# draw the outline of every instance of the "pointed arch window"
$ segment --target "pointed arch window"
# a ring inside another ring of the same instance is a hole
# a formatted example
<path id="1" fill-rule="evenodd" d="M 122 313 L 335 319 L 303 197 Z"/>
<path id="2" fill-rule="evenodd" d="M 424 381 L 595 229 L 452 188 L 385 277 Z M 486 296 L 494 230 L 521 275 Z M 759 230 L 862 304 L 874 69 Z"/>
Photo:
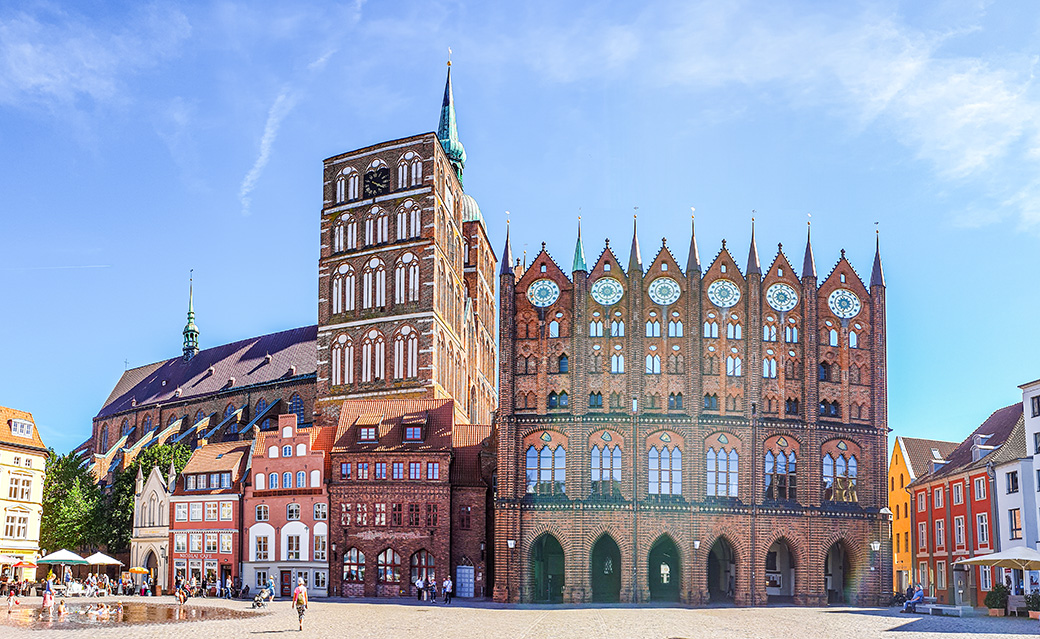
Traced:
<path id="1" fill-rule="evenodd" d="M 726 375 L 732 377 L 737 377 L 742 376 L 742 359 L 738 356 L 729 356 L 726 360 Z"/>
<path id="2" fill-rule="evenodd" d="M 602 393 L 598 392 L 592 392 L 589 396 L 589 408 L 603 408 L 603 398 Z"/>
<path id="3" fill-rule="evenodd" d="M 763 378 L 777 378 L 777 364 L 775 358 L 768 357 L 763 360 Z"/>
<path id="4" fill-rule="evenodd" d="M 346 178 L 341 174 L 336 180 L 335 188 L 336 188 L 335 202 L 340 203 L 346 201 Z"/>
<path id="5" fill-rule="evenodd" d="M 667 365 L 667 372 L 670 374 L 684 374 L 685 372 L 684 356 L 680 353 L 673 353 L 668 356 Z"/>
<path id="6" fill-rule="evenodd" d="M 362 382 L 369 382 L 384 379 L 385 353 L 385 343 L 383 335 L 378 331 L 372 329 L 365 337 L 362 343 Z"/>
<path id="7" fill-rule="evenodd" d="M 776 325 L 770 324 L 764 324 L 763 327 L 763 341 L 773 342 L 777 341 L 777 329 Z"/>
<path id="8" fill-rule="evenodd" d="M 598 320 L 590 322 L 589 328 L 589 337 L 603 337 L 603 322 Z"/>
<path id="9" fill-rule="evenodd" d="M 659 321 L 655 320 L 651 320 L 646 323 L 646 330 L 645 337 L 661 337 L 661 325 Z"/>
<path id="10" fill-rule="evenodd" d="M 236 409 L 232 403 L 228 403 L 228 404 L 225 408 L 223 417 L 225 420 L 231 417 L 234 413 Z"/>
<path id="11" fill-rule="evenodd" d="M 736 450 L 727 451 L 724 447 L 717 451 L 713 448 L 709 448 L 707 452 L 707 496 L 722 497 L 738 497 L 738 455 Z"/>
<path id="12" fill-rule="evenodd" d="M 785 379 L 792 380 L 796 380 L 800 379 L 801 373 L 801 368 L 799 363 L 797 360 L 789 359 L 785 361 Z"/>
<path id="13" fill-rule="evenodd" d="M 621 337 L 625 336 L 625 324 L 623 320 L 612 320 L 611 323 L 611 337 Z"/>
<path id="14" fill-rule="evenodd" d="M 420 209 L 412 200 L 408 200 L 397 210 L 396 223 L 396 236 L 398 240 L 402 240 L 412 238 L 419 237 L 421 233 L 420 222 Z"/>
<path id="15" fill-rule="evenodd" d="M 377 258 L 372 258 L 366 266 L 362 276 L 362 286 L 363 308 L 367 309 L 375 307 L 380 308 L 385 306 L 386 272 L 382 261 Z"/>
<path id="16" fill-rule="evenodd" d="M 397 182 L 398 189 L 406 188 L 409 184 L 409 163 L 402 158 L 398 165 Z"/>
<path id="17" fill-rule="evenodd" d="M 612 497 L 616 498 L 621 496 L 620 490 L 622 455 L 620 446 L 616 445 L 609 446 L 605 444 L 591 447 L 591 474 L 592 494 L 601 497 Z"/>
<path id="18" fill-rule="evenodd" d="M 193 424 L 198 424 L 205 417 L 205 413 L 202 409 L 198 410 L 194 417 Z"/>
<path id="19" fill-rule="evenodd" d="M 828 332 L 828 342 L 829 346 L 839 346 L 838 331 L 832 328 Z"/>
<path id="20" fill-rule="evenodd" d="M 648 456 L 648 494 L 653 495 L 680 495 L 682 491 L 682 454 L 678 446 L 664 446 L 659 450 L 656 446 L 649 449 Z"/>
<path id="21" fill-rule="evenodd" d="M 653 354 L 647 354 L 646 359 L 645 374 L 661 374 L 661 360 L 659 355 Z"/>
<path id="22" fill-rule="evenodd" d="M 128 434 L 130 430 L 130 427 L 128 419 L 124 419 L 121 424 L 120 433 L 121 436 L 124 436 Z"/>
<path id="23" fill-rule="evenodd" d="M 625 372 L 625 368 L 624 355 L 620 353 L 616 353 L 611 356 L 611 374 L 621 374 Z"/>
<path id="24" fill-rule="evenodd" d="M 349 336 L 340 335 L 333 343 L 331 351 L 332 367 L 332 385 L 353 384 L 353 377 L 354 348 Z"/>
<path id="25" fill-rule="evenodd" d="M 833 457 L 829 453 L 824 455 L 822 469 L 823 474 L 822 478 L 823 500 L 828 501 L 853 502 L 858 501 L 857 494 L 857 459 L 855 455 L 842 453 Z"/>
<path id="26" fill-rule="evenodd" d="M 358 548 L 352 547 L 343 555 L 343 581 L 350 583 L 363 583 L 365 570 L 365 556 Z"/>
<path id="27" fill-rule="evenodd" d="M 854 331 L 850 331 L 848 339 L 849 343 L 849 348 L 855 349 L 859 348 L 859 341 L 857 333 Z"/>
<path id="28" fill-rule="evenodd" d="M 678 320 L 673 320 L 668 322 L 668 337 L 684 337 L 683 326 L 682 321 Z"/>
<path id="29" fill-rule="evenodd" d="M 297 423 L 301 424 L 305 423 L 304 408 L 304 403 L 301 396 L 297 393 L 293 393 L 288 403 L 289 412 L 297 415 Z"/>
<path id="30" fill-rule="evenodd" d="M 558 373 L 565 373 L 569 372 L 569 360 L 567 354 L 561 354 L 558 359 Z"/>
<path id="31" fill-rule="evenodd" d="M 557 320 L 553 320 L 549 322 L 549 338 L 556 338 L 560 337 L 560 324 Z"/>
<path id="32" fill-rule="evenodd" d="M 142 433 L 150 432 L 152 429 L 152 419 L 151 415 L 146 415 L 143 421 Z"/>
<path id="33" fill-rule="evenodd" d="M 718 396 L 714 393 L 709 394 L 705 394 L 703 404 L 703 409 L 710 411 L 718 411 Z"/>
<path id="34" fill-rule="evenodd" d="M 420 578 L 426 583 L 435 583 L 436 579 L 435 566 L 435 562 L 433 554 L 424 549 L 422 549 L 413 554 L 410 559 L 411 577 L 411 583 L 415 584 Z"/>
<path id="35" fill-rule="evenodd" d="M 377 579 L 379 583 L 399 583 L 401 562 L 400 555 L 393 549 L 387 548 L 377 556 Z"/>
<path id="36" fill-rule="evenodd" d="M 409 252 L 404 254 L 398 261 L 395 270 L 395 304 L 419 301 L 419 262 L 415 255 Z"/>
<path id="37" fill-rule="evenodd" d="M 345 250 L 345 228 L 342 217 L 334 223 L 332 234 L 332 249 L 333 253 L 338 253 Z"/>
<path id="38" fill-rule="evenodd" d="M 703 337 L 708 338 L 718 338 L 719 334 L 718 323 L 714 321 L 705 321 L 703 328 Z"/>
<path id="39" fill-rule="evenodd" d="M 703 373 L 707 375 L 717 375 L 719 372 L 718 359 L 715 355 L 711 355 L 704 358 L 703 363 Z"/>
<path id="40" fill-rule="evenodd" d="M 775 453 L 767 450 L 764 461 L 765 499 L 795 500 L 797 492 L 796 475 L 796 453 L 792 450 L 785 454 L 782 450 Z"/>
<path id="41" fill-rule="evenodd" d="M 735 322 L 727 323 L 727 339 L 742 339 L 742 324 Z"/>
<path id="42" fill-rule="evenodd" d="M 861 369 L 856 364 L 852 364 L 849 369 L 849 380 L 850 384 L 861 384 Z"/>
<path id="43" fill-rule="evenodd" d="M 422 158 L 417 154 L 411 158 L 411 186 L 418 186 L 422 184 L 423 176 L 423 165 Z"/>
<path id="44" fill-rule="evenodd" d="M 527 493 L 546 496 L 551 495 L 565 495 L 565 472 L 566 450 L 561 444 L 553 448 L 546 444 L 540 451 L 529 445 L 526 453 L 526 471 Z"/>
<path id="45" fill-rule="evenodd" d="M 799 339 L 797 326 L 786 326 L 784 330 L 785 342 L 790 343 L 798 343 Z"/>
<path id="46" fill-rule="evenodd" d="M 788 398 L 785 402 L 785 415 L 792 415 L 796 416 L 799 415 L 799 400 L 796 398 Z"/>
<path id="47" fill-rule="evenodd" d="M 682 393 L 673 393 L 668 395 L 668 408 L 671 410 L 679 410 L 683 409 L 683 397 Z"/>
<path id="48" fill-rule="evenodd" d="M 360 177 L 357 171 L 352 168 L 346 168 L 341 173 L 340 180 L 345 180 L 345 197 L 337 197 L 338 202 L 346 201 L 350 201 L 358 199 L 360 195 Z M 337 190 L 339 183 L 339 179 L 337 182 Z"/>

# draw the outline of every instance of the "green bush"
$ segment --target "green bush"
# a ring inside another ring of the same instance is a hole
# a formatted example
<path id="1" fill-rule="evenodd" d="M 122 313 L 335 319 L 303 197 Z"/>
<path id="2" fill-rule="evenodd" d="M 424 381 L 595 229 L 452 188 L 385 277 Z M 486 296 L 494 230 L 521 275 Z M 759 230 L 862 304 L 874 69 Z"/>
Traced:
<path id="1" fill-rule="evenodd" d="M 1040 611 L 1040 592 L 1035 592 L 1030 594 L 1025 595 L 1025 600 L 1028 610 L 1033 611 Z"/>
<path id="2" fill-rule="evenodd" d="M 1010 592 L 1010 590 L 1006 585 L 998 583 L 987 593 L 984 602 L 987 608 L 994 609 L 1005 609 Z"/>

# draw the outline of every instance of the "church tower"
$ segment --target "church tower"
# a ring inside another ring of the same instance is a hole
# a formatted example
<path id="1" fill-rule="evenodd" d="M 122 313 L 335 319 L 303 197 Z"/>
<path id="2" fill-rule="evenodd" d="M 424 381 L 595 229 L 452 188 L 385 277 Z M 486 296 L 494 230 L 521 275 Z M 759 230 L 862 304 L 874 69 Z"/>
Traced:
<path id="1" fill-rule="evenodd" d="M 496 257 L 490 246 L 486 225 L 476 201 L 463 190 L 462 177 L 467 155 L 459 138 L 449 62 L 437 131 L 384 142 L 328 158 L 324 163 L 321 251 L 319 260 L 318 407 L 330 424 L 344 399 L 455 399 L 457 421 L 489 424 L 498 399 L 494 384 L 497 361 L 494 337 Z"/>
<path id="2" fill-rule="evenodd" d="M 189 360 L 199 352 L 199 330 L 195 323 L 195 316 L 193 308 L 193 282 L 190 277 L 189 290 L 189 304 L 187 316 L 187 323 L 183 330 L 183 356 L 185 360 Z"/>

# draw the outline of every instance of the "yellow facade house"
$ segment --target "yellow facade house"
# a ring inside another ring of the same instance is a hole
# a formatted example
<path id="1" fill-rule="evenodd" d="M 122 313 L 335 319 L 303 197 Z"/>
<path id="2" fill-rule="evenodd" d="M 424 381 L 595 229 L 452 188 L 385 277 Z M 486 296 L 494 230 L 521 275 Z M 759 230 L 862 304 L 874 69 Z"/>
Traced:
<path id="1" fill-rule="evenodd" d="M 48 453 L 30 413 L 0 406 L 0 526 L 0 574 L 9 579 L 35 579 L 36 569 L 16 566 L 22 561 L 34 563 L 39 556 L 39 546 L 45 467 Z"/>
<path id="2" fill-rule="evenodd" d="M 893 513 L 892 526 L 893 544 L 893 590 L 903 592 L 910 585 L 913 567 L 911 541 L 913 535 L 911 529 L 910 495 L 905 488 L 916 478 L 929 472 L 934 468 L 943 464 L 947 456 L 955 450 L 960 442 L 952 442 L 904 437 L 896 437 L 889 465 L 889 507 Z"/>

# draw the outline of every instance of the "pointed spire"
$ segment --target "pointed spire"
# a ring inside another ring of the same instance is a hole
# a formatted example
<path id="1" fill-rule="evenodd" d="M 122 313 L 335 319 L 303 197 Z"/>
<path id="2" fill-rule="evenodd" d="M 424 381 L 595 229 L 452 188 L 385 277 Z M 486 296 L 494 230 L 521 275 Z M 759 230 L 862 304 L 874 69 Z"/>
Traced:
<path id="1" fill-rule="evenodd" d="M 509 221 L 507 217 L 507 232 L 500 270 L 500 275 L 513 275 L 513 260 L 511 248 Z"/>
<path id="2" fill-rule="evenodd" d="M 193 308 L 193 278 L 190 274 L 189 287 L 189 306 L 187 316 L 187 323 L 183 331 L 183 339 L 184 337 L 183 349 L 184 359 L 189 360 L 199 352 L 199 330 L 195 323 L 195 314 Z"/>
<path id="3" fill-rule="evenodd" d="M 870 285 L 871 287 L 878 286 L 885 286 L 884 276 L 880 257 L 879 232 L 876 230 L 876 249 L 871 276 Z"/>
<path id="4" fill-rule="evenodd" d="M 572 270 L 575 272 L 580 271 L 587 272 L 587 268 L 581 235 L 581 227 L 580 225 L 581 219 L 579 215 L 578 220 L 578 230 L 574 256 Z"/>
<path id="5" fill-rule="evenodd" d="M 449 58 L 447 65 L 448 70 L 437 133 L 438 138 L 446 155 L 461 184 L 466 160 L 466 152 L 458 136 L 456 116 L 454 105 L 451 78 L 451 62 Z"/>
<path id="6" fill-rule="evenodd" d="M 748 275 L 753 274 L 757 274 L 761 275 L 761 268 L 757 248 L 755 237 L 755 219 L 753 216 L 752 221 L 752 232 L 747 267 L 746 271 Z"/>
<path id="7" fill-rule="evenodd" d="M 176 483 L 176 471 L 173 459 L 171 459 L 167 477 L 167 481 L 168 489 L 171 493 L 175 489 Z"/>
<path id="8" fill-rule="evenodd" d="M 135 494 L 140 494 L 143 490 L 144 479 L 142 466 L 139 465 L 137 474 L 135 482 Z"/>
<path id="9" fill-rule="evenodd" d="M 633 235 L 629 263 L 629 274 L 637 270 L 641 272 L 642 270 L 642 265 L 638 241 L 637 234 L 637 216 L 633 215 Z"/>
<path id="10" fill-rule="evenodd" d="M 695 232 L 695 224 L 694 215 L 691 215 L 691 240 L 687 265 L 687 272 L 701 272 L 701 265 L 699 257 L 699 253 L 696 241 Z M 691 211 L 694 211 L 693 207 L 691 207 Z"/>
<path id="11" fill-rule="evenodd" d="M 802 273 L 802 277 L 811 277 L 816 278 L 817 274 L 816 267 L 811 245 L 811 221 L 808 225 L 807 237 L 807 241 L 803 263 Z"/>

